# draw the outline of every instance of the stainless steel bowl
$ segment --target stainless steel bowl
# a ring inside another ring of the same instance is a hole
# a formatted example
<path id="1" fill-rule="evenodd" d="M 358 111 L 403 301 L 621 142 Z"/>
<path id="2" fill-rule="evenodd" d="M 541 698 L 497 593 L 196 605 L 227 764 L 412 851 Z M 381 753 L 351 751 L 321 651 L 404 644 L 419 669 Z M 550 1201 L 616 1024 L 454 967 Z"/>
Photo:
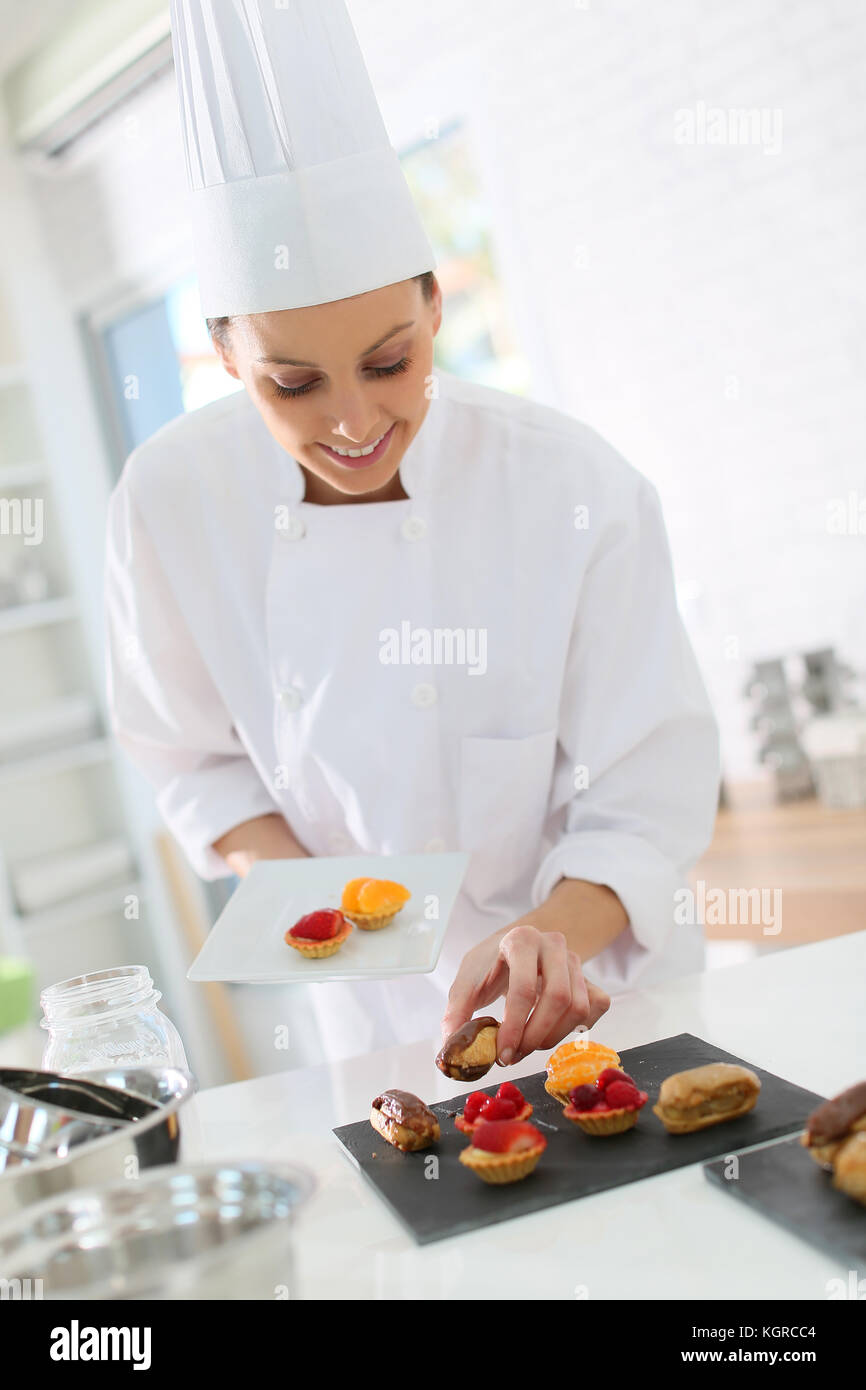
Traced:
<path id="1" fill-rule="evenodd" d="M 46 1156 L 65 1157 L 74 1147 L 112 1132 L 121 1125 L 152 1111 L 153 1103 L 144 1099 L 133 1101 L 134 1116 L 124 1110 L 122 1097 L 84 1080 L 29 1070 L 2 1068 L 0 1072 L 0 1172 Z"/>
<path id="2" fill-rule="evenodd" d="M 262 1299 L 281 1300 L 295 1295 L 290 1239 L 291 1218 L 313 1190 L 313 1181 L 305 1171 L 291 1166 L 243 1162 L 153 1169 L 137 1180 L 115 1183 L 104 1189 L 75 1192 L 41 1203 L 0 1229 L 0 1280 L 17 1280 L 44 1299 Z"/>
<path id="3" fill-rule="evenodd" d="M 0 1070 L 0 1112 L 8 1115 L 11 1139 L 0 1144 L 0 1220 L 57 1193 L 138 1175 L 138 1170 L 176 1161 L 183 1157 L 179 1112 L 196 1091 L 196 1081 L 190 1074 L 173 1068 L 109 1069 L 83 1077 L 64 1077 L 57 1074 L 8 1068 Z M 66 1140 L 62 1131 L 73 1125 Z M 35 1140 L 40 1131 L 46 1143 Z"/>

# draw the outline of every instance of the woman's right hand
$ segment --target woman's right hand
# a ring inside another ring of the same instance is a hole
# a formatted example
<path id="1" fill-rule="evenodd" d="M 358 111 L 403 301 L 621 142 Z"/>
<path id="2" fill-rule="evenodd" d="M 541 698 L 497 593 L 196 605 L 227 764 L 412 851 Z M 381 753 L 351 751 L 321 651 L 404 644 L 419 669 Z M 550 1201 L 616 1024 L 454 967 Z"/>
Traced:
<path id="1" fill-rule="evenodd" d="M 241 823 L 214 842 L 212 848 L 223 858 L 234 873 L 240 878 L 244 878 L 257 860 L 268 859 L 286 859 L 311 857 L 295 838 L 282 815 L 278 813 L 270 813 Z"/>
<path id="2" fill-rule="evenodd" d="M 542 932 L 528 922 L 519 922 L 503 932 L 497 932 L 471 948 L 463 958 L 449 993 L 448 1006 L 442 1022 L 443 1039 L 501 996 L 506 1000 L 498 1036 L 498 1064 L 509 1066 L 536 1050 L 550 1050 L 577 1029 L 589 1030 L 610 1006 L 610 997 L 583 975 L 581 963 L 561 933 Z"/>

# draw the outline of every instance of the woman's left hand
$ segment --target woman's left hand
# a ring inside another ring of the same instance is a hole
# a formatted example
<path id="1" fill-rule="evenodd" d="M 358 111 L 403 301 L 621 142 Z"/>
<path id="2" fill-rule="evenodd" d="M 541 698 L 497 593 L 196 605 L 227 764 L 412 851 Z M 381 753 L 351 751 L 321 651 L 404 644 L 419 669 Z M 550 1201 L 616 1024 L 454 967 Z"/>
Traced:
<path id="1" fill-rule="evenodd" d="M 447 1010 L 441 1025 L 444 1039 L 480 1010 L 504 994 L 506 1003 L 498 1037 L 498 1063 L 509 1066 L 538 1049 L 550 1049 L 580 1026 L 589 1029 L 610 1007 L 610 997 L 584 977 L 578 955 L 569 948 L 565 935 L 557 931 L 541 931 L 525 920 L 482 941 L 464 956 L 450 991 Z"/>

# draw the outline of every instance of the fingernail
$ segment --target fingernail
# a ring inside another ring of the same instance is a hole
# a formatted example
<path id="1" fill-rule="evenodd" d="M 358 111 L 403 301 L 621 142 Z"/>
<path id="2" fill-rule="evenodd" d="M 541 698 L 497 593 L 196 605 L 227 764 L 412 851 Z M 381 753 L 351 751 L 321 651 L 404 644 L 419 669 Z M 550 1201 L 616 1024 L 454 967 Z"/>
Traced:
<path id="1" fill-rule="evenodd" d="M 500 1060 L 503 1065 L 510 1065 L 514 1056 L 514 1050 L 509 1047 L 502 1051 Z"/>

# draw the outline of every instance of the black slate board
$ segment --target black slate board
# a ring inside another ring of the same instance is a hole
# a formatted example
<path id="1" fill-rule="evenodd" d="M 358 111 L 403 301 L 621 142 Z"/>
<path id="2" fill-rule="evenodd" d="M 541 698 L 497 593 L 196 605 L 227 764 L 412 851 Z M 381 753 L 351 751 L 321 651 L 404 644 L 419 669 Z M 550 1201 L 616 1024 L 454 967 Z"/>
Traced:
<path id="1" fill-rule="evenodd" d="M 798 1137 L 738 1156 L 739 1169 L 737 1178 L 725 1177 L 725 1160 L 704 1164 L 704 1172 L 708 1180 L 799 1237 L 831 1254 L 854 1262 L 854 1268 L 866 1267 L 866 1208 L 832 1187 L 831 1174 L 824 1172 L 804 1150 Z"/>
<path id="2" fill-rule="evenodd" d="M 801 1130 L 809 1113 L 824 1099 L 747 1062 L 761 1079 L 762 1089 L 756 1108 L 739 1119 L 688 1135 L 669 1136 L 651 1109 L 662 1081 L 670 1074 L 711 1062 L 744 1063 L 741 1059 L 687 1033 L 621 1052 L 622 1066 L 650 1096 L 634 1130 L 610 1138 L 590 1137 L 563 1118 L 559 1104 L 544 1089 L 545 1071 L 516 1081 L 534 1110 L 531 1120 L 549 1140 L 537 1169 L 527 1179 L 509 1186 L 489 1186 L 459 1163 L 458 1154 L 469 1140 L 455 1128 L 452 1115 L 461 1111 L 464 1095 L 431 1106 L 441 1122 L 441 1141 L 427 1150 L 405 1154 L 388 1145 L 366 1120 L 333 1130 L 349 1157 L 419 1244 L 429 1243 L 698 1162 Z M 425 1160 L 431 1153 L 438 1156 L 438 1179 L 427 1178 Z M 492 1095 L 507 1074 L 497 1067 L 494 1083 L 476 1087 Z"/>

